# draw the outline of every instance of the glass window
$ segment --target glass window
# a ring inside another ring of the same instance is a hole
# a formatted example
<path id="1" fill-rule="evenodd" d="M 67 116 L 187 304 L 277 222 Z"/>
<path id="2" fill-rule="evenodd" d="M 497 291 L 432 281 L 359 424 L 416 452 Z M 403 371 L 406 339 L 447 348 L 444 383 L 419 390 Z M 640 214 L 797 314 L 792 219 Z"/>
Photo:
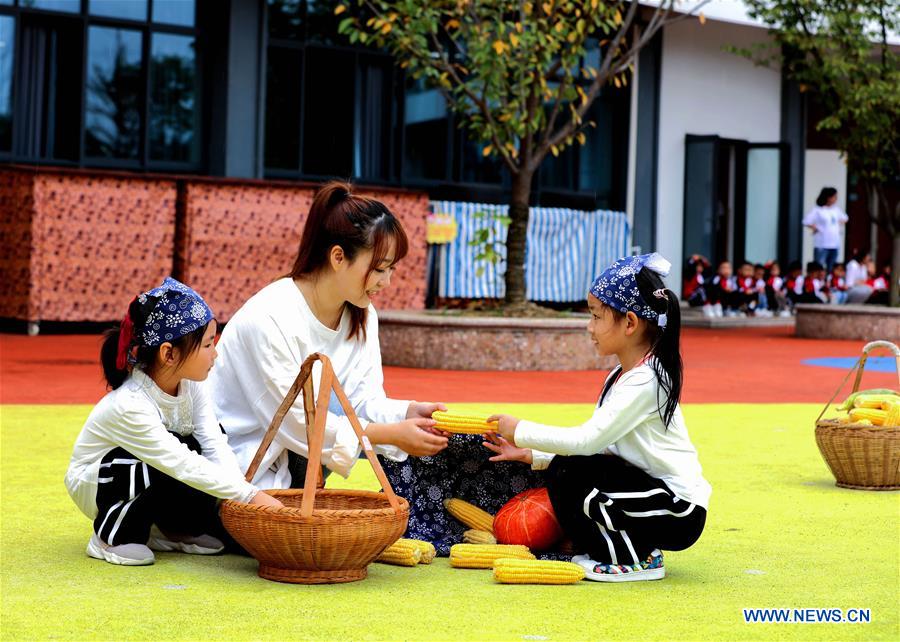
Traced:
<path id="1" fill-rule="evenodd" d="M 89 0 L 89 13 L 92 15 L 117 18 L 145 21 L 147 18 L 147 0 Z"/>
<path id="2" fill-rule="evenodd" d="M 90 27 L 88 39 L 85 128 L 85 150 L 87 156 L 126 159 L 137 159 L 140 151 L 142 79 L 141 64 L 142 34 L 138 31 L 101 27 Z"/>
<path id="3" fill-rule="evenodd" d="M 0 5 L 11 5 L 13 4 L 13 0 L 0 0 Z"/>
<path id="4" fill-rule="evenodd" d="M 338 34 L 338 24 L 346 15 L 335 16 L 334 12 L 335 4 L 332 0 L 307 0 L 308 39 L 312 41 L 324 44 L 330 44 L 342 46 L 349 44 L 346 36 Z"/>
<path id="5" fill-rule="evenodd" d="M 447 180 L 447 170 L 448 119 L 446 101 L 438 89 L 426 89 L 420 80 L 409 84 L 405 93 L 404 106 L 404 175 L 411 179 L 424 179 Z"/>
<path id="6" fill-rule="evenodd" d="M 299 150 L 302 56 L 299 50 L 291 48 L 270 47 L 268 51 L 267 72 L 265 133 L 265 164 L 267 168 L 298 170 L 300 165 Z"/>
<path id="7" fill-rule="evenodd" d="M 306 75 L 304 99 L 303 173 L 314 175 L 348 177 L 352 172 L 353 124 L 354 120 L 354 54 L 327 49 L 309 48 L 305 65 Z"/>
<path id="8" fill-rule="evenodd" d="M 305 0 L 268 0 L 268 26 L 270 38 L 299 39 L 303 38 L 303 17 L 305 5 Z"/>
<path id="9" fill-rule="evenodd" d="M 8 16 L 0 16 L 0 151 L 10 151 L 12 139 L 12 86 L 15 28 L 15 18 Z"/>
<path id="10" fill-rule="evenodd" d="M 195 23 L 195 0 L 153 0 L 152 7 L 153 21 L 159 23 L 171 24 L 189 27 L 193 27 Z"/>
<path id="11" fill-rule="evenodd" d="M 21 0 L 19 4 L 23 7 L 67 12 L 76 13 L 80 12 L 80 0 Z"/>
<path id="12" fill-rule="evenodd" d="M 151 160 L 194 162 L 198 161 L 199 117 L 197 101 L 195 39 L 191 36 L 154 33 L 151 42 L 149 126 L 149 148 Z"/>
<path id="13" fill-rule="evenodd" d="M 370 59 L 360 56 L 356 77 L 353 160 L 353 176 L 385 179 L 389 177 L 390 154 L 392 146 L 391 136 L 392 92 L 392 64 L 389 60 Z"/>

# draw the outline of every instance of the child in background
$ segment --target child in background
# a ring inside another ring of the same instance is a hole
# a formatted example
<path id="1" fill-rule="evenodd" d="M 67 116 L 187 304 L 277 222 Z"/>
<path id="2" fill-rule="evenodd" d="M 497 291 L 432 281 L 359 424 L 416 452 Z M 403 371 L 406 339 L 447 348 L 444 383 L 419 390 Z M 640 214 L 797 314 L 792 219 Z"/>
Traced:
<path id="1" fill-rule="evenodd" d="M 800 292 L 802 292 L 803 271 L 801 261 L 794 260 L 789 263 L 787 276 L 785 280 L 785 292 L 792 305 L 797 303 L 797 298 L 799 297 L 798 286 L 798 281 L 800 284 Z"/>
<path id="2" fill-rule="evenodd" d="M 786 295 L 786 286 L 785 281 L 781 276 L 779 262 L 773 261 L 767 265 L 768 276 L 766 280 L 766 293 L 769 303 L 770 310 L 781 317 L 786 317 L 791 316 L 790 301 Z"/>
<path id="3" fill-rule="evenodd" d="M 70 496 L 94 525 L 86 554 L 117 565 L 149 565 L 155 560 L 152 550 L 207 554 L 222 552 L 223 542 L 208 533 L 218 528 L 216 497 L 279 507 L 282 503 L 246 482 L 219 426 L 206 391 L 199 383 L 206 379 L 216 357 L 216 323 L 211 310 L 197 293 L 170 277 L 162 285 L 134 298 L 119 329 L 106 333 L 101 350 L 101 362 L 107 383 L 113 389 L 94 407 L 76 441 L 65 481 Z"/>
<path id="4" fill-rule="evenodd" d="M 729 261 L 723 261 L 718 265 L 717 273 L 713 278 L 708 293 L 709 299 L 713 306 L 715 316 L 719 317 L 726 316 L 734 316 L 739 305 L 740 296 L 736 279 L 732 274 L 732 267 Z"/>
<path id="5" fill-rule="evenodd" d="M 797 277 L 794 285 L 795 303 L 827 303 L 828 299 L 824 281 L 825 275 L 824 267 L 819 263 L 815 261 L 811 261 L 807 265 L 806 275 Z"/>
<path id="6" fill-rule="evenodd" d="M 522 461 L 537 469 L 547 468 L 547 486 L 554 511 L 564 532 L 582 553 L 572 559 L 584 568 L 588 580 L 611 582 L 663 579 L 665 573 L 662 550 L 683 550 L 694 544 L 703 532 L 711 488 L 702 473 L 696 450 L 690 440 L 679 403 L 683 376 L 680 348 L 680 309 L 677 297 L 660 279 L 668 273 L 670 263 L 656 253 L 622 258 L 604 271 L 592 284 L 587 298 L 592 317 L 587 327 L 599 355 L 617 355 L 620 365 L 609 374 L 592 417 L 579 427 L 563 428 L 540 424 L 501 414 L 490 418 L 498 422 L 498 435 L 489 435 L 484 445 L 497 454 L 493 461 Z"/>
<path id="7" fill-rule="evenodd" d="M 754 277 L 754 265 L 745 261 L 740 266 L 738 278 L 738 287 L 740 295 L 738 310 L 750 316 L 754 315 L 756 311 L 758 302 L 758 295 L 756 287 L 756 281 Z"/>
<path id="8" fill-rule="evenodd" d="M 874 261 L 869 263 L 869 280 L 865 283 L 872 289 L 872 293 L 865 303 L 885 305 L 889 302 L 889 294 L 891 279 L 891 272 L 892 268 L 890 263 L 883 264 L 881 271 L 876 274 Z"/>
<path id="9" fill-rule="evenodd" d="M 762 264 L 757 264 L 753 266 L 753 273 L 754 287 L 757 298 L 756 315 L 763 317 L 769 317 L 773 316 L 768 296 L 766 290 L 766 267 Z"/>
<path id="10" fill-rule="evenodd" d="M 714 316 L 714 309 L 708 298 L 706 290 L 706 280 L 704 274 L 705 270 L 710 267 L 709 261 L 703 256 L 698 254 L 694 254 L 687 260 L 685 270 L 685 281 L 683 289 L 684 300 L 686 300 L 691 307 L 697 307 L 702 306 L 704 317 L 710 317 Z"/>
<path id="11" fill-rule="evenodd" d="M 847 302 L 848 290 L 846 279 L 846 271 L 843 263 L 836 263 L 832 272 L 827 277 L 827 287 L 831 297 L 831 303 L 838 304 L 844 304 Z"/>

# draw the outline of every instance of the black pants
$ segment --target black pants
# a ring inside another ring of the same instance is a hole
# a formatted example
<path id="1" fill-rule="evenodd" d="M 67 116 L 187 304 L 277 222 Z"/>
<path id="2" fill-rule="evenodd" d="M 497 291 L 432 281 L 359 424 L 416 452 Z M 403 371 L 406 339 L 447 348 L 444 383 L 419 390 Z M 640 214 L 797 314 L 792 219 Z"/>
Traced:
<path id="1" fill-rule="evenodd" d="M 555 456 L 551 462 L 547 477 L 550 499 L 564 533 L 571 539 L 580 553 L 586 553 L 596 562 L 629 565 L 634 565 L 647 558 L 654 549 L 681 550 L 688 548 L 700 537 L 705 524 L 706 512 L 704 508 L 677 498 L 665 484 L 612 454 L 587 456 Z"/>
<path id="2" fill-rule="evenodd" d="M 155 523 L 162 530 L 180 534 L 197 535 L 211 532 L 218 521 L 215 498 L 191 487 L 159 471 L 138 459 L 122 448 L 114 448 L 101 460 L 97 496 L 98 514 L 94 522 L 94 530 L 101 540 L 112 546 L 130 543 L 147 543 L 151 525 Z M 201 452 L 201 447 L 193 436 L 175 436 L 194 452 Z"/>

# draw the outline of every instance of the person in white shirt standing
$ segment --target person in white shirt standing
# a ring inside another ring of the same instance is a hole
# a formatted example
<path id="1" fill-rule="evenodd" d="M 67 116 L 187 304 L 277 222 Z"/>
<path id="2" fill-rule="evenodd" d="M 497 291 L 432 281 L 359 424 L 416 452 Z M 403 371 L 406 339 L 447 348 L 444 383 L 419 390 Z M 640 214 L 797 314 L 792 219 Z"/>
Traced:
<path id="1" fill-rule="evenodd" d="M 155 562 L 152 550 L 212 554 L 223 551 L 223 542 L 209 533 L 218 531 L 217 497 L 264 505 L 281 506 L 280 502 L 245 481 L 220 429 L 205 390 L 198 383 L 206 378 L 216 358 L 216 322 L 210 309 L 196 292 L 170 277 L 162 285 L 134 298 L 120 327 L 106 334 L 100 354 L 106 383 L 113 389 L 92 410 L 76 441 L 64 482 L 70 495 L 82 512 L 94 522 L 94 531 L 86 549 L 89 556 L 119 565 L 147 565 Z"/>
<path id="2" fill-rule="evenodd" d="M 390 284 L 395 265 L 407 254 L 408 240 L 398 220 L 380 201 L 353 194 L 347 183 L 330 182 L 317 192 L 303 230 L 298 253 L 291 272 L 260 290 L 239 309 L 225 327 L 218 344 L 219 359 L 209 383 L 217 415 L 243 471 L 249 466 L 275 413 L 291 387 L 305 358 L 317 351 L 328 356 L 339 381 L 377 453 L 391 460 L 405 460 L 408 456 L 435 455 L 447 447 L 447 434 L 434 429 L 433 411 L 446 408 L 442 404 L 390 399 L 385 395 L 376 313 L 371 301 Z M 287 415 L 260 464 L 252 483 L 264 488 L 302 488 L 308 459 L 307 429 L 302 402 L 299 398 Z M 331 399 L 322 451 L 323 475 L 333 471 L 347 478 L 361 451 L 359 440 L 335 398 Z M 318 363 L 312 372 L 316 390 L 322 371 Z"/>
<path id="3" fill-rule="evenodd" d="M 593 282 L 587 297 L 591 315 L 588 330 L 600 356 L 615 354 L 621 364 L 609 374 L 593 416 L 580 426 L 568 428 L 544 425 L 506 415 L 494 415 L 488 421 L 498 421 L 498 436 L 489 436 L 484 445 L 497 454 L 494 461 L 520 461 L 547 472 L 547 486 L 552 506 L 564 533 L 582 553 L 572 559 L 584 568 L 588 580 L 614 582 L 662 579 L 665 574 L 662 550 L 682 550 L 696 543 L 704 529 L 711 488 L 702 474 L 697 452 L 689 437 L 679 403 L 682 386 L 682 362 L 680 352 L 680 310 L 678 298 L 659 278 L 668 274 L 670 263 L 656 253 L 619 259 Z"/>
<path id="4" fill-rule="evenodd" d="M 816 201 L 816 206 L 803 218 L 803 225 L 811 229 L 814 236 L 814 260 L 824 266 L 827 273 L 831 273 L 836 262 L 841 239 L 841 228 L 848 220 L 848 215 L 837 206 L 837 190 L 832 187 L 823 187 Z"/>

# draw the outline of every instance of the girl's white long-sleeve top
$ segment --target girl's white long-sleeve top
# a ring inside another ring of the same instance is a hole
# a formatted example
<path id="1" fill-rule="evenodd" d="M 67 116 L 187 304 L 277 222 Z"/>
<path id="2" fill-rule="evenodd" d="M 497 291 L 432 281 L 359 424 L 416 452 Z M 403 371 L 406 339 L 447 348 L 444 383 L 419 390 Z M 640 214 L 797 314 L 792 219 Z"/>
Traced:
<path id="1" fill-rule="evenodd" d="M 351 315 L 345 310 L 336 331 L 324 326 L 313 314 L 301 292 L 291 278 L 283 278 L 268 285 L 248 300 L 228 322 L 217 345 L 219 357 L 210 375 L 209 384 L 217 415 L 243 471 L 252 460 L 275 413 L 294 381 L 304 360 L 312 353 L 319 352 L 329 356 L 336 376 L 365 429 L 369 422 L 392 423 L 405 419 L 410 401 L 388 399 L 384 391 L 377 316 L 372 306 L 368 307 L 366 340 L 347 339 Z M 253 481 L 259 488 L 287 488 L 291 482 L 288 466 L 288 451 L 308 457 L 306 425 L 301 395 L 287 414 L 274 440 L 263 458 Z M 346 478 L 360 453 L 362 446 L 333 394 L 327 418 L 322 457 L 322 464 Z M 408 454 L 396 447 L 379 445 L 374 450 L 394 460 L 404 460 Z M 314 387 L 318 396 L 321 366 L 317 363 L 313 370 Z"/>
<path id="2" fill-rule="evenodd" d="M 545 469 L 554 455 L 591 455 L 609 452 L 624 459 L 653 477 L 662 480 L 680 498 L 707 509 L 712 486 L 703 477 L 696 449 L 690 440 L 679 404 L 667 429 L 663 423 L 658 409 L 665 399 L 664 393 L 657 397 L 660 387 L 650 360 L 620 375 L 588 421 L 577 427 L 565 428 L 545 425 L 523 420 L 519 422 L 515 434 L 516 446 L 533 449 L 533 469 Z M 618 376 L 620 367 L 613 370 L 607 379 Z"/>
<path id="3" fill-rule="evenodd" d="M 167 395 L 141 369 L 135 369 L 132 374 L 120 387 L 104 396 L 89 415 L 76 441 L 64 482 L 70 495 L 84 514 L 93 519 L 97 513 L 96 496 L 101 459 L 112 449 L 120 447 L 153 468 L 190 486 L 219 498 L 249 502 L 257 491 L 256 487 L 246 482 L 220 428 L 204 386 L 197 382 L 181 380 L 176 396 Z M 172 434 L 192 435 L 201 446 L 202 454 L 192 451 Z"/>

